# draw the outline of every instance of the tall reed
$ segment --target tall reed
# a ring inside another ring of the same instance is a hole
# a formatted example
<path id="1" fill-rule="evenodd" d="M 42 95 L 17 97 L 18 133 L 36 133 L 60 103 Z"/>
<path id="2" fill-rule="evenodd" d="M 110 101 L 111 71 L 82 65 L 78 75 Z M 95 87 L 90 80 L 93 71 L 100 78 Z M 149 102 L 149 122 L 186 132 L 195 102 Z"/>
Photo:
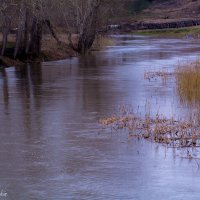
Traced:
<path id="1" fill-rule="evenodd" d="M 198 61 L 197 61 L 193 63 L 187 63 L 187 64 L 183 66 L 179 66 L 176 71 L 177 89 L 179 96 L 182 102 L 188 103 L 191 104 L 195 103 L 200 102 L 200 62 Z"/>

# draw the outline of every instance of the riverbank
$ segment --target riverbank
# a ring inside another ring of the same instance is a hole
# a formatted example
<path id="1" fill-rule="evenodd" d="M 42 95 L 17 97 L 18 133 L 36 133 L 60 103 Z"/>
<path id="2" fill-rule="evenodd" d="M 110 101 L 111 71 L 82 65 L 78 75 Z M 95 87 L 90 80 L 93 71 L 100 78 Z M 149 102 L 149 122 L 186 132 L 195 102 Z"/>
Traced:
<path id="1" fill-rule="evenodd" d="M 68 38 L 66 34 L 58 34 L 59 39 L 61 43 L 59 43 L 53 38 L 49 35 L 45 35 L 43 38 L 42 43 L 41 53 L 39 57 L 35 59 L 17 60 L 14 59 L 10 56 L 14 50 L 15 39 L 15 35 L 10 35 L 8 39 L 7 52 L 6 56 L 0 58 L 0 65 L 4 67 L 14 66 L 18 66 L 22 65 L 27 62 L 42 62 L 60 60 L 65 59 L 79 55 L 69 47 L 68 42 Z M 126 27 L 129 25 L 125 25 L 115 30 L 114 34 L 119 34 L 120 31 L 124 34 L 131 33 L 136 35 L 140 35 L 156 37 L 164 38 L 165 37 L 182 38 L 186 38 L 190 39 L 195 38 L 200 38 L 200 26 L 196 26 L 181 28 L 177 28 L 155 29 L 133 30 L 126 31 Z M 106 46 L 114 45 L 114 41 L 107 35 L 110 33 L 107 33 L 106 36 L 99 35 L 95 41 L 92 47 L 91 51 L 96 51 L 100 50 Z M 76 44 L 77 37 L 76 35 L 73 35 L 72 39 Z M 1 41 L 1 34 L 0 39 Z"/>
<path id="2" fill-rule="evenodd" d="M 193 19 L 167 19 L 149 20 L 137 21 L 133 23 L 129 23 L 121 24 L 120 27 L 123 30 L 129 29 L 132 30 L 145 30 L 164 29 L 181 28 L 192 27 L 199 26 L 200 25 L 200 21 L 199 19 L 195 19 L 191 18 Z"/>
<path id="3" fill-rule="evenodd" d="M 168 36 L 181 37 L 188 36 L 197 38 L 200 34 L 200 20 L 196 19 L 176 19 L 172 20 L 164 19 L 160 19 L 158 20 L 148 20 L 138 21 L 131 23 L 123 23 L 116 25 L 111 25 L 107 27 L 107 32 L 110 33 L 121 33 L 119 34 L 128 33 L 134 33 L 143 35 L 147 35 L 164 36 Z"/>
<path id="4" fill-rule="evenodd" d="M 59 60 L 67 59 L 68 58 L 78 56 L 77 52 L 76 52 L 71 48 L 69 47 L 68 40 L 68 36 L 65 34 L 58 34 L 58 37 L 60 41 L 60 43 L 58 43 L 55 39 L 50 36 L 52 35 L 45 35 L 43 38 L 42 43 L 41 52 L 40 56 L 34 59 L 17 60 L 12 58 L 12 56 L 10 56 L 14 50 L 15 44 L 15 37 L 14 35 L 10 35 L 8 39 L 8 44 L 6 50 L 6 56 L 0 56 L 0 66 L 6 67 L 13 66 L 20 66 L 27 62 L 43 62 Z M 98 51 L 105 47 L 105 46 L 109 46 L 114 44 L 114 41 L 108 36 L 104 36 L 98 35 L 91 49 L 91 51 Z M 77 40 L 77 35 L 73 35 L 72 39 L 75 44 L 78 39 Z M 1 34 L 0 36 L 0 42 L 1 40 Z"/>
<path id="5" fill-rule="evenodd" d="M 35 59 L 28 59 L 18 60 L 12 58 L 13 53 L 15 45 L 15 35 L 9 35 L 8 40 L 7 49 L 6 47 L 6 52 L 5 56 L 1 56 L 0 59 L 0 65 L 4 66 L 5 67 L 14 66 L 18 66 L 22 65 L 27 62 L 40 62 L 58 60 L 65 59 L 71 57 L 76 56 L 76 54 L 72 49 L 68 47 L 67 39 L 68 38 L 63 35 L 65 34 L 60 34 L 59 36 L 60 42 L 61 43 L 59 43 L 49 35 L 45 35 L 43 38 L 42 42 L 41 53 L 39 57 Z M 0 34 L 0 42 L 2 37 Z M 75 39 L 75 38 L 76 37 L 72 38 Z"/>
<path id="6" fill-rule="evenodd" d="M 147 36 L 164 37 L 168 37 L 185 38 L 191 39 L 194 38 L 199 39 L 200 37 L 200 26 L 197 26 L 193 27 L 180 28 L 166 29 L 157 29 L 139 30 L 133 31 L 134 34 Z"/>

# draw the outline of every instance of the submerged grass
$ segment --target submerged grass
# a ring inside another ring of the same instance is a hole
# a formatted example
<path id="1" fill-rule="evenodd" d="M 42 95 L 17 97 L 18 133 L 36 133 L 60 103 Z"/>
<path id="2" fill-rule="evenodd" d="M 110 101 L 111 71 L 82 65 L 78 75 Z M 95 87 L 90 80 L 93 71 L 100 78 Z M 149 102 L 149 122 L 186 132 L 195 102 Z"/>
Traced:
<path id="1" fill-rule="evenodd" d="M 130 132 L 130 136 L 142 139 L 147 139 L 154 142 L 159 143 L 165 144 L 169 147 L 174 148 L 183 148 L 200 147 L 200 132 L 199 125 L 194 121 L 187 121 L 182 120 L 178 121 L 173 117 L 169 119 L 162 115 L 158 114 L 152 118 L 148 112 L 147 113 L 144 118 L 140 117 L 135 114 L 131 113 L 128 108 L 124 106 L 120 108 L 119 115 L 113 116 L 106 118 L 100 120 L 100 123 L 104 126 L 108 126 L 115 130 L 125 129 Z"/>
<path id="2" fill-rule="evenodd" d="M 162 80 L 166 82 L 168 78 L 174 75 L 174 72 L 170 72 L 162 70 L 163 71 L 155 71 L 157 72 L 153 71 L 149 71 L 144 73 L 144 79 L 149 80 L 149 81 L 153 79 L 154 80 L 158 79 L 156 78 L 161 78 Z"/>

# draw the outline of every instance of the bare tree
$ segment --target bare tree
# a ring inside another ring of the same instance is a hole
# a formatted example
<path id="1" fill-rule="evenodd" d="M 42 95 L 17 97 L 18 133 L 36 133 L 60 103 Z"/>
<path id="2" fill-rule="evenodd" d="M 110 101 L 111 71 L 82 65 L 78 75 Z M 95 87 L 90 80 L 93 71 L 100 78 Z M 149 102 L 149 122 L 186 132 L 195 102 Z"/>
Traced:
<path id="1" fill-rule="evenodd" d="M 41 48 L 42 33 L 43 21 L 44 21 L 43 16 L 42 6 L 43 6 L 42 2 L 39 0 L 34 1 L 22 0 L 20 4 L 20 9 L 19 7 L 20 13 L 19 11 L 20 15 L 18 23 L 18 30 L 16 40 L 15 50 L 14 54 L 14 58 L 19 57 L 28 56 L 35 57 L 39 56 Z"/>
<path id="2" fill-rule="evenodd" d="M 53 27 L 53 22 L 58 27 L 63 27 L 64 25 L 68 35 L 69 47 L 81 54 L 87 54 L 92 46 L 97 34 L 98 34 L 102 24 L 103 19 L 107 19 L 108 10 L 113 12 L 111 8 L 114 4 L 116 9 L 117 2 L 121 4 L 123 0 L 48 0 L 0 0 L 0 30 L 3 34 L 3 38 L 0 47 L 0 54 L 4 56 L 6 47 L 8 35 L 12 27 L 17 27 L 15 46 L 13 53 L 13 57 L 16 58 L 38 57 L 41 52 L 41 45 L 43 34 L 44 25 L 48 28 L 51 34 L 56 41 L 60 43 L 59 37 L 56 34 Z M 78 35 L 76 42 L 72 41 L 72 33 Z"/>
<path id="3" fill-rule="evenodd" d="M 5 52 L 7 41 L 8 35 L 10 30 L 11 22 L 11 18 L 7 12 L 8 9 L 10 5 L 10 2 L 2 0 L 0 2 L 0 17 L 2 20 L 2 28 L 1 26 L 2 32 L 2 39 L 1 50 L 0 55 L 3 56 Z"/>
<path id="4" fill-rule="evenodd" d="M 59 39 L 56 34 L 53 28 L 50 18 L 49 6 L 53 5 L 53 0 L 0 0 L 0 30 L 2 33 L 3 37 L 2 41 L 0 45 L 1 49 L 0 50 L 0 55 L 4 56 L 7 42 L 7 38 L 11 28 L 11 26 L 17 27 L 15 46 L 13 54 L 13 57 L 16 58 L 38 57 L 41 52 L 41 45 L 43 33 L 43 28 L 45 24 L 49 28 L 50 32 L 57 42 L 59 42 Z"/>
<path id="5" fill-rule="evenodd" d="M 87 54 L 88 51 L 91 47 L 95 39 L 97 32 L 98 27 L 99 17 L 100 8 L 103 2 L 102 0 L 69 0 L 68 3 L 65 8 L 64 13 L 64 17 L 66 21 L 69 37 L 68 38 L 69 42 L 69 46 L 74 50 L 81 54 Z M 77 45 L 73 43 L 71 38 L 72 30 L 73 30 L 75 29 L 78 34 L 78 40 Z"/>

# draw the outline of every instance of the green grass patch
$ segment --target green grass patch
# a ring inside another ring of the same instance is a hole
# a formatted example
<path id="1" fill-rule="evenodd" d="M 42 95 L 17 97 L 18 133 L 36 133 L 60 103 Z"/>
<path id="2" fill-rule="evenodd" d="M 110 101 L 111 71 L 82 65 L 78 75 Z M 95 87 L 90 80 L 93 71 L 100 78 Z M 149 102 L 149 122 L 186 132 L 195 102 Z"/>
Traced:
<path id="1" fill-rule="evenodd" d="M 193 38 L 198 37 L 199 39 L 200 33 L 200 27 L 198 26 L 196 27 L 181 28 L 175 29 L 162 29 L 146 30 L 139 30 L 134 32 L 134 34 L 149 36 L 154 36 L 161 37 L 165 36 L 172 37 L 186 37 L 184 36 L 195 37 Z"/>

